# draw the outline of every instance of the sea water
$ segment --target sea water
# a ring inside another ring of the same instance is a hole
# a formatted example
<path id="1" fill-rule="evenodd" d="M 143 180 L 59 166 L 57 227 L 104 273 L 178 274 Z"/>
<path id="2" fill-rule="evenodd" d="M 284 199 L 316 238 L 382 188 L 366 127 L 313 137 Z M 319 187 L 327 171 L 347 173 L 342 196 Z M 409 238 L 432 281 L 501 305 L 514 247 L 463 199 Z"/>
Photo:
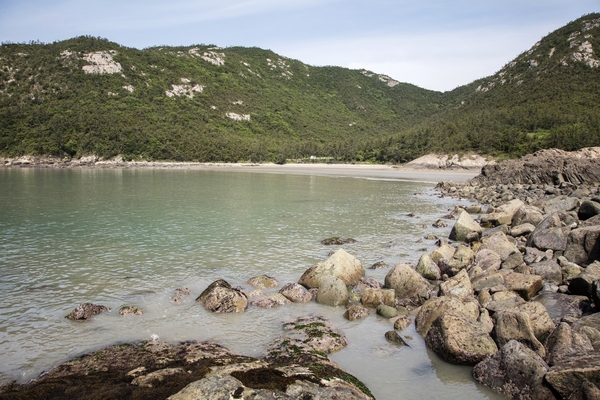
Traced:
<path id="1" fill-rule="evenodd" d="M 428 350 L 413 325 L 401 333 L 410 346 L 396 347 L 385 340 L 384 333 L 394 328 L 389 321 L 372 313 L 364 320 L 349 322 L 342 317 L 345 308 L 324 306 L 313 303 L 288 305 L 270 309 L 251 307 L 242 314 L 211 314 L 193 300 L 212 282 L 220 278 L 251 291 L 247 279 L 264 273 L 277 279 L 281 285 L 297 281 L 305 270 L 341 247 L 361 261 L 368 275 L 382 282 L 388 269 L 368 269 L 374 262 L 383 261 L 390 267 L 399 262 L 415 263 L 420 255 L 435 248 L 435 241 L 424 236 L 447 237 L 450 228 L 432 228 L 432 223 L 447 213 L 457 201 L 437 198 L 432 191 L 433 183 L 392 179 L 255 173 L 232 171 L 141 169 L 0 169 L 0 368 L 0 383 L 16 380 L 23 383 L 67 360 L 114 343 L 149 339 L 214 341 L 247 356 L 262 357 L 271 341 L 282 334 L 282 323 L 304 314 L 324 315 L 350 338 L 350 346 L 330 356 L 335 362 L 364 382 L 378 399 L 467 398 L 499 397 L 470 378 L 471 368 L 450 365 Z M 70 321 L 64 317 L 83 301 L 104 305 L 112 309 L 85 322 Z M 340 246 L 324 246 L 319 241 L 332 236 L 352 237 L 357 243 Z M 191 294 L 181 306 L 170 300 L 176 288 L 189 287 Z M 125 304 L 143 308 L 143 316 L 119 316 L 118 309 Z"/>

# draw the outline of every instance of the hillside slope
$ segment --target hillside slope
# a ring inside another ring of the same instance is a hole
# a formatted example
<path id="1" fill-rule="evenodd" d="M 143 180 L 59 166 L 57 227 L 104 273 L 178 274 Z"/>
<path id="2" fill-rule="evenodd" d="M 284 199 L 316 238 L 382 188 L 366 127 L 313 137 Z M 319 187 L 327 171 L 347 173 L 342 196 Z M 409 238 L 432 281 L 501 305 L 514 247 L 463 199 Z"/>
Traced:
<path id="1" fill-rule="evenodd" d="M 502 68 L 498 73 L 444 94 L 447 104 L 455 104 L 416 127 L 370 144 L 379 160 L 386 161 L 411 159 L 427 151 L 472 151 L 484 154 L 514 157 L 543 148 L 554 147 L 570 150 L 600 145 L 600 48 L 600 13 L 585 16 L 551 33 Z"/>
<path id="2" fill-rule="evenodd" d="M 71 157 L 92 154 L 109 157 L 119 154 L 132 158 L 175 160 L 227 161 L 247 160 L 264 161 L 283 157 L 330 156 L 345 158 L 354 156 L 357 145 L 366 139 L 391 134 L 407 128 L 445 107 L 442 94 L 395 81 L 388 77 L 369 72 L 333 67 L 315 68 L 258 48 L 217 48 L 213 46 L 159 47 L 140 50 L 122 47 L 106 40 L 89 37 L 80 37 L 52 44 L 13 44 L 0 46 L 0 153 L 11 156 L 26 154 L 48 154 Z"/>
<path id="3" fill-rule="evenodd" d="M 431 152 L 472 152 L 510 158 L 550 146 L 570 150 L 600 144 L 600 13 L 586 15 L 555 31 L 503 67 L 498 73 L 445 93 L 426 90 L 370 71 L 331 67 L 315 67 L 257 48 L 218 48 L 214 46 L 156 47 L 140 50 L 124 47 L 104 39 L 84 36 L 51 44 L 3 44 L 0 48 L 0 156 L 45 155 L 72 157 L 93 154 L 106 158 L 121 155 L 126 159 L 209 161 L 279 161 L 317 156 L 346 161 L 405 162 Z"/>

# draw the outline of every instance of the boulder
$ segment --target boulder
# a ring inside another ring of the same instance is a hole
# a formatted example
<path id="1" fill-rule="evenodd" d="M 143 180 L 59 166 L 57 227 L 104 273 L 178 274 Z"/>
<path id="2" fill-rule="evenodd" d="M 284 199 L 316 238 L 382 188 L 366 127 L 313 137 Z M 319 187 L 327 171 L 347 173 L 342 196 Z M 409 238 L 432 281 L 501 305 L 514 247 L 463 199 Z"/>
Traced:
<path id="1" fill-rule="evenodd" d="M 578 212 L 578 218 L 583 221 L 591 218 L 597 215 L 600 215 L 600 203 L 593 201 L 583 201 L 580 206 Z"/>
<path id="2" fill-rule="evenodd" d="M 547 214 L 551 214 L 556 212 L 565 211 L 569 211 L 574 210 L 578 208 L 580 204 L 580 199 L 573 197 L 559 196 L 549 200 L 545 202 L 544 211 Z"/>
<path id="3" fill-rule="evenodd" d="M 471 280 L 472 288 L 477 292 L 487 288 L 491 288 L 495 286 L 504 284 L 504 275 L 495 271 L 489 270 L 481 274 L 478 275 Z"/>
<path id="4" fill-rule="evenodd" d="M 486 250 L 490 250 L 498 254 L 503 262 L 505 260 L 512 254 L 520 252 L 514 243 L 514 239 L 509 240 L 509 239 L 505 234 L 501 232 L 497 232 L 488 237 L 483 241 L 482 245 L 478 251 Z"/>
<path id="5" fill-rule="evenodd" d="M 248 279 L 247 283 L 256 288 L 259 289 L 273 288 L 277 286 L 278 285 L 278 281 L 274 278 L 267 275 L 261 275 Z"/>
<path id="6" fill-rule="evenodd" d="M 497 208 L 493 213 L 484 215 L 481 219 L 482 223 L 489 223 L 495 226 L 506 224 L 506 225 L 511 224 L 513 217 L 518 210 L 525 205 L 521 200 L 515 199 Z"/>
<path id="7" fill-rule="evenodd" d="M 522 254 L 520 252 L 516 252 L 511 254 L 503 261 L 501 265 L 501 269 L 517 269 L 517 268 L 525 266 Z"/>
<path id="8" fill-rule="evenodd" d="M 89 319 L 93 316 L 101 313 L 110 311 L 109 308 L 102 305 L 98 305 L 90 303 L 83 303 L 78 306 L 66 316 L 67 319 L 81 321 Z"/>
<path id="9" fill-rule="evenodd" d="M 346 320 L 352 321 L 365 318 L 366 317 L 370 314 L 369 310 L 365 307 L 358 304 L 352 304 L 346 311 L 343 316 Z"/>
<path id="10" fill-rule="evenodd" d="M 534 335 L 532 325 L 528 314 L 514 310 L 507 310 L 498 312 L 494 314 L 494 328 L 493 335 L 499 347 L 503 346 L 512 340 L 518 341 L 537 353 L 542 359 L 547 355 L 543 345 Z"/>
<path id="11" fill-rule="evenodd" d="M 524 224 L 530 224 L 536 227 L 543 219 L 543 213 L 538 207 L 528 205 L 519 208 L 515 214 L 511 223 L 513 227 L 514 226 L 518 226 Z"/>
<path id="12" fill-rule="evenodd" d="M 217 313 L 224 313 L 241 312 L 245 311 L 248 306 L 248 299 L 244 292 L 238 289 L 232 288 L 229 283 L 221 279 L 210 284 L 200 295 L 196 300 L 208 310 Z"/>
<path id="13" fill-rule="evenodd" d="M 483 230 L 479 224 L 473 220 L 471 216 L 467 212 L 463 210 L 460 214 L 451 231 L 449 238 L 452 240 L 465 242 L 467 238 L 467 235 L 473 232 L 480 234 Z"/>
<path id="14" fill-rule="evenodd" d="M 491 250 L 485 249 L 479 249 L 475 257 L 475 265 L 479 266 L 482 270 L 487 271 L 487 270 L 496 271 L 500 269 L 502 261 L 501 257 L 495 252 Z"/>
<path id="15" fill-rule="evenodd" d="M 385 287 L 394 290 L 397 298 L 402 299 L 410 297 L 416 297 L 425 298 L 427 297 L 430 285 L 424 278 L 407 264 L 401 263 L 393 267 L 388 273 L 385 278 Z"/>
<path id="16" fill-rule="evenodd" d="M 555 329 L 555 324 L 543 304 L 536 301 L 530 301 L 515 307 L 512 310 L 526 313 L 529 317 L 534 335 L 543 344 L 547 338 Z"/>
<path id="17" fill-rule="evenodd" d="M 474 365 L 486 358 L 494 354 L 497 350 L 497 346 L 480 322 L 467 317 L 463 314 L 448 312 L 442 312 L 433 322 L 426 335 L 425 340 L 428 347 L 447 361 L 455 364 Z"/>
<path id="18" fill-rule="evenodd" d="M 508 291 L 500 291 L 492 294 L 491 299 L 484 307 L 492 314 L 498 312 L 512 309 L 520 305 L 525 304 L 525 300 L 520 296 L 514 292 Z"/>
<path id="19" fill-rule="evenodd" d="M 548 370 L 548 366 L 541 357 L 518 341 L 510 341 L 491 357 L 481 362 L 474 367 L 472 374 L 477 381 L 499 393 L 514 399 L 529 399 L 533 400 L 554 399 L 552 393 L 543 384 L 544 377 Z"/>
<path id="20" fill-rule="evenodd" d="M 249 303 L 253 306 L 264 308 L 271 308 L 275 306 L 282 305 L 290 304 L 292 302 L 288 298 L 283 295 L 279 293 L 272 293 L 265 296 L 252 301 Z"/>
<path id="21" fill-rule="evenodd" d="M 316 302 L 321 304 L 333 306 L 337 306 L 346 304 L 349 295 L 346 284 L 343 280 L 334 276 L 326 276 L 321 279 L 319 289 L 316 298 Z"/>
<path id="22" fill-rule="evenodd" d="M 305 287 L 297 283 L 288 283 L 278 292 L 290 300 L 290 301 L 295 302 L 305 303 L 311 301 L 313 296 Z"/>
<path id="23" fill-rule="evenodd" d="M 361 301 L 362 305 L 366 307 L 377 308 L 380 304 L 384 304 L 388 306 L 395 306 L 395 301 L 396 295 L 394 290 L 390 289 L 366 289 L 361 296 Z"/>
<path id="24" fill-rule="evenodd" d="M 416 270 L 422 276 L 426 279 L 431 280 L 440 280 L 441 276 L 440 270 L 437 264 L 432 260 L 428 254 L 423 254 L 420 258 L 417 265 Z"/>
<path id="25" fill-rule="evenodd" d="M 454 254 L 455 250 L 453 247 L 446 243 L 443 243 L 443 244 L 433 251 L 430 255 L 431 260 L 437 264 L 438 263 L 440 259 L 444 258 L 445 259 L 451 259 Z"/>
<path id="26" fill-rule="evenodd" d="M 552 366 L 569 357 L 575 357 L 595 350 L 589 338 L 585 335 L 573 330 L 567 323 L 561 322 L 551 335 L 546 339 L 545 346 L 548 353 L 547 360 L 548 365 Z"/>
<path id="27" fill-rule="evenodd" d="M 550 260 L 531 264 L 530 266 L 533 268 L 535 274 L 541 276 L 543 281 L 546 282 L 552 283 L 556 285 L 562 285 L 562 271 L 560 266 L 555 262 Z"/>
<path id="28" fill-rule="evenodd" d="M 462 315 L 467 319 L 476 320 L 479 318 L 479 304 L 474 298 L 462 298 L 455 296 L 444 296 L 442 297 L 435 297 L 426 301 L 420 309 L 415 320 L 415 326 L 417 331 L 421 336 L 425 337 L 433 322 L 436 319 L 444 312 Z"/>
<path id="29" fill-rule="evenodd" d="M 560 321 L 562 317 L 579 318 L 583 315 L 583 310 L 589 307 L 589 299 L 585 296 L 578 296 L 546 291 L 542 291 L 541 293 L 532 299 L 536 303 L 542 304 L 546 309 L 551 320 L 556 322 Z"/>
<path id="30" fill-rule="evenodd" d="M 540 291 L 543 287 L 543 281 L 541 277 L 537 275 L 527 275 L 514 272 L 510 272 L 504 276 L 505 286 L 510 290 L 515 292 L 521 296 L 524 300 L 528 301 Z"/>
<path id="31" fill-rule="evenodd" d="M 467 297 L 473 295 L 473 288 L 467 272 L 463 268 L 458 274 L 444 282 L 441 282 L 439 292 L 440 296 L 454 295 L 460 297 Z"/>
<path id="32" fill-rule="evenodd" d="M 381 283 L 374 278 L 370 277 L 362 277 L 354 288 L 354 292 L 361 293 L 365 290 L 369 288 L 377 289 L 381 289 L 382 286 Z"/>
<path id="33" fill-rule="evenodd" d="M 398 310 L 394 307 L 389 306 L 382 304 L 378 306 L 376 310 L 377 314 L 385 318 L 393 318 L 398 316 L 399 314 Z"/>
<path id="34" fill-rule="evenodd" d="M 553 213 L 544 218 L 536 228 L 530 235 L 527 241 L 527 247 L 534 247 L 543 251 L 550 249 L 556 251 L 565 251 L 567 244 L 567 238 L 563 232 L 562 228 L 562 224 L 558 213 Z"/>
<path id="35" fill-rule="evenodd" d="M 310 288 L 319 288 L 321 280 L 327 276 L 332 276 L 341 279 L 346 285 L 353 286 L 357 284 L 361 278 L 365 275 L 365 271 L 360 261 L 348 253 L 343 249 L 339 249 L 326 260 L 315 265 L 306 270 L 298 282 L 304 286 Z"/>
<path id="36" fill-rule="evenodd" d="M 559 361 L 550 368 L 546 374 L 545 378 L 554 391 L 555 391 L 564 399 L 568 399 L 579 390 L 586 380 L 596 385 L 600 385 L 600 353 L 591 353 L 579 354 L 575 357 L 568 357 Z"/>
<path id="37" fill-rule="evenodd" d="M 571 231 L 568 237 L 564 255 L 568 260 L 582 266 L 584 266 L 596 260 L 600 260 L 600 225 L 593 225 L 595 226 L 582 227 Z"/>
<path id="38" fill-rule="evenodd" d="M 274 351 L 287 352 L 292 354 L 298 351 L 311 352 L 316 351 L 328 354 L 332 353 L 346 347 L 349 343 L 347 337 L 340 331 L 331 325 L 327 319 L 321 316 L 306 316 L 297 318 L 290 322 L 285 323 L 283 327 L 286 335 L 273 343 L 268 352 L 270 355 Z"/>
<path id="39" fill-rule="evenodd" d="M 454 275 L 461 270 L 466 268 L 471 265 L 475 257 L 475 253 L 467 246 L 461 244 L 458 246 L 451 259 L 449 260 L 446 273 L 450 275 Z"/>
<path id="40" fill-rule="evenodd" d="M 594 281 L 600 280 L 600 261 L 596 261 L 583 270 L 583 272 L 577 276 L 571 279 L 569 286 L 569 292 L 575 295 L 587 296 L 591 298 L 593 290 L 593 285 Z"/>
<path id="41" fill-rule="evenodd" d="M 526 236 L 530 234 L 535 230 L 535 226 L 532 224 L 528 223 L 524 223 L 513 227 L 510 230 L 510 235 L 513 237 Z"/>

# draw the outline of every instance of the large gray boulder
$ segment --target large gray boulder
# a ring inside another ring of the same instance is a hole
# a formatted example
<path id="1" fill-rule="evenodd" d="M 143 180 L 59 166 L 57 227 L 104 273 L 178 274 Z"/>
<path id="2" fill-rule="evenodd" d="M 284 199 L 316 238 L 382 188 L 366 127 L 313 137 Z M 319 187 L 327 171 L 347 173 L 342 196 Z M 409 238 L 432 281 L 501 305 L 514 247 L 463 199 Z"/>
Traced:
<path id="1" fill-rule="evenodd" d="M 504 275 L 505 286 L 510 290 L 515 292 L 521 296 L 524 300 L 528 301 L 538 293 L 543 287 L 543 281 L 541 277 L 537 275 L 529 275 L 513 272 Z"/>
<path id="2" fill-rule="evenodd" d="M 441 357 L 450 363 L 468 365 L 474 365 L 488 357 L 494 354 L 497 350 L 496 344 L 486 330 L 482 323 L 467 317 L 463 314 L 448 312 L 442 312 L 439 317 L 434 320 L 426 335 L 425 340 L 428 347 Z"/>
<path id="3" fill-rule="evenodd" d="M 343 280 L 333 276 L 325 276 L 321 281 L 316 298 L 316 302 L 321 304 L 333 306 L 337 306 L 346 304 L 349 295 L 346 284 Z"/>
<path id="4" fill-rule="evenodd" d="M 530 319 L 528 314 L 514 310 L 500 311 L 494 315 L 494 328 L 493 335 L 499 347 L 503 346 L 512 340 L 518 341 L 537 353 L 543 359 L 546 355 L 545 349 L 541 342 L 535 337 Z"/>
<path id="5" fill-rule="evenodd" d="M 600 203 L 595 201 L 583 201 L 578 211 L 578 218 L 583 221 L 591 218 L 597 215 L 600 215 Z"/>
<path id="6" fill-rule="evenodd" d="M 349 254 L 343 249 L 339 249 L 326 260 L 314 265 L 304 272 L 298 283 L 310 288 L 319 288 L 323 278 L 327 276 L 332 276 L 341 279 L 346 285 L 353 286 L 357 284 L 361 278 L 365 275 L 365 271 L 360 261 L 353 256 Z"/>
<path id="7" fill-rule="evenodd" d="M 460 214 L 454 226 L 453 227 L 449 236 L 450 240 L 460 241 L 464 242 L 467 241 L 467 237 L 470 233 L 475 232 L 479 234 L 483 231 L 482 227 L 475 221 L 472 218 L 467 212 L 463 210 Z"/>
<path id="8" fill-rule="evenodd" d="M 248 299 L 245 293 L 238 289 L 232 288 L 228 282 L 222 279 L 214 282 L 205 289 L 196 300 L 208 310 L 217 313 L 226 313 L 241 312 L 245 311 L 248 306 Z"/>
<path id="9" fill-rule="evenodd" d="M 533 268 L 534 274 L 541 276 L 544 282 L 548 282 L 557 285 L 561 285 L 563 280 L 562 271 L 561 267 L 555 262 L 551 260 L 541 261 L 543 262 L 534 263 L 530 265 Z"/>
<path id="10" fill-rule="evenodd" d="M 474 378 L 482 384 L 504 395 L 514 399 L 547 400 L 555 398 L 549 389 L 543 386 L 544 377 L 548 370 L 548 366 L 539 355 L 518 341 L 510 341 L 491 357 L 486 359 L 475 366 L 472 373 Z"/>
<path id="11" fill-rule="evenodd" d="M 433 251 L 430 255 L 431 260 L 437 264 L 438 263 L 440 259 L 444 258 L 445 259 L 451 259 L 454 254 L 455 250 L 453 247 L 446 243 L 443 243 L 443 244 Z"/>
<path id="12" fill-rule="evenodd" d="M 444 312 L 461 315 L 468 319 L 477 320 L 480 314 L 478 301 L 473 298 L 463 298 L 456 296 L 443 296 L 432 298 L 426 301 L 420 309 L 415 320 L 415 326 L 417 331 L 421 336 L 425 337 L 433 322 L 436 319 Z"/>
<path id="13" fill-rule="evenodd" d="M 548 354 L 547 359 L 547 363 L 551 366 L 560 362 L 560 361 L 569 357 L 576 357 L 579 355 L 594 351 L 594 348 L 589 338 L 585 335 L 574 330 L 565 322 L 561 322 L 551 335 L 546 339 L 545 346 Z"/>
<path id="14" fill-rule="evenodd" d="M 385 287 L 392 289 L 396 292 L 396 297 L 402 299 L 412 297 L 426 298 L 430 287 L 428 282 L 408 264 L 400 263 L 393 267 L 388 273 L 385 278 Z"/>
<path id="15" fill-rule="evenodd" d="M 481 219 L 482 223 L 489 223 L 494 226 L 503 225 L 507 225 L 511 224 L 514 215 L 524 204 L 521 200 L 515 199 L 497 208 L 493 213 L 484 215 Z"/>
<path id="16" fill-rule="evenodd" d="M 600 225 L 594 225 L 575 229 L 571 231 L 568 237 L 564 255 L 568 260 L 582 266 L 584 266 L 596 260 L 600 260 Z"/>
<path id="17" fill-rule="evenodd" d="M 567 238 L 562 229 L 562 224 L 558 213 L 553 213 L 544 218 L 536 228 L 529 236 L 527 243 L 527 247 L 534 247 L 543 251 L 550 249 L 556 251 L 565 251 L 567 244 Z"/>
<path id="18" fill-rule="evenodd" d="M 564 399 L 569 399 L 578 391 L 587 380 L 597 386 L 600 385 L 600 352 L 589 353 L 579 354 L 575 357 L 569 357 L 562 359 L 550 368 L 545 377 L 546 380 L 555 391 Z"/>
<path id="19" fill-rule="evenodd" d="M 458 274 L 444 282 L 440 283 L 440 288 L 439 290 L 440 296 L 454 295 L 460 297 L 468 297 L 473 295 L 473 288 L 470 280 L 466 270 L 462 269 Z"/>
<path id="20" fill-rule="evenodd" d="M 495 252 L 491 250 L 485 249 L 479 249 L 475 256 L 475 265 L 479 267 L 485 271 L 496 271 L 500 269 L 502 262 L 502 258 Z"/>
<path id="21" fill-rule="evenodd" d="M 594 281 L 600 280 L 600 261 L 596 261 L 583 270 L 581 274 L 571 279 L 569 286 L 569 290 L 572 294 L 577 295 L 586 296 L 591 298 L 593 291 L 593 285 Z"/>
<path id="22" fill-rule="evenodd" d="M 485 239 L 479 251 L 485 250 L 489 250 L 494 252 L 499 255 L 502 261 L 506 260 L 510 256 L 516 253 L 520 253 L 512 238 L 510 239 L 502 232 L 496 232 Z"/>
<path id="23" fill-rule="evenodd" d="M 441 276 L 440 270 L 438 266 L 431 258 L 428 254 L 423 254 L 420 258 L 417 265 L 416 270 L 422 276 L 426 279 L 431 280 L 440 280 Z"/>
<path id="24" fill-rule="evenodd" d="M 512 222 L 512 226 L 518 226 L 524 224 L 530 224 L 536 227 L 543 219 L 543 215 L 542 211 L 538 208 L 534 206 L 527 205 L 522 207 L 514 214 Z"/>

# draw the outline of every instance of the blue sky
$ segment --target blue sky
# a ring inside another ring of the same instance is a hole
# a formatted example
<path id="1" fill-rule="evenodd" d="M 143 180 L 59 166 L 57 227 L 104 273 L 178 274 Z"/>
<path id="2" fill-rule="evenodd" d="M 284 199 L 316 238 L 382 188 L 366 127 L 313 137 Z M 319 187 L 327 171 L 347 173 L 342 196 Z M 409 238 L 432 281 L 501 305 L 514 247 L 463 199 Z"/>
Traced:
<path id="1" fill-rule="evenodd" d="M 147 0 L 0 0 L 0 41 L 25 42 L 32 40 L 51 42 L 81 35 L 101 36 L 126 46 L 141 48 L 157 45 L 215 44 L 222 47 L 237 46 L 254 46 L 272 50 L 281 55 L 299 60 L 311 65 L 335 65 L 357 69 L 363 68 L 429 89 L 445 91 L 492 74 L 550 32 L 587 13 L 600 12 L 600 2 L 596 0 L 392 0 L 173 0 L 169 1 Z"/>

